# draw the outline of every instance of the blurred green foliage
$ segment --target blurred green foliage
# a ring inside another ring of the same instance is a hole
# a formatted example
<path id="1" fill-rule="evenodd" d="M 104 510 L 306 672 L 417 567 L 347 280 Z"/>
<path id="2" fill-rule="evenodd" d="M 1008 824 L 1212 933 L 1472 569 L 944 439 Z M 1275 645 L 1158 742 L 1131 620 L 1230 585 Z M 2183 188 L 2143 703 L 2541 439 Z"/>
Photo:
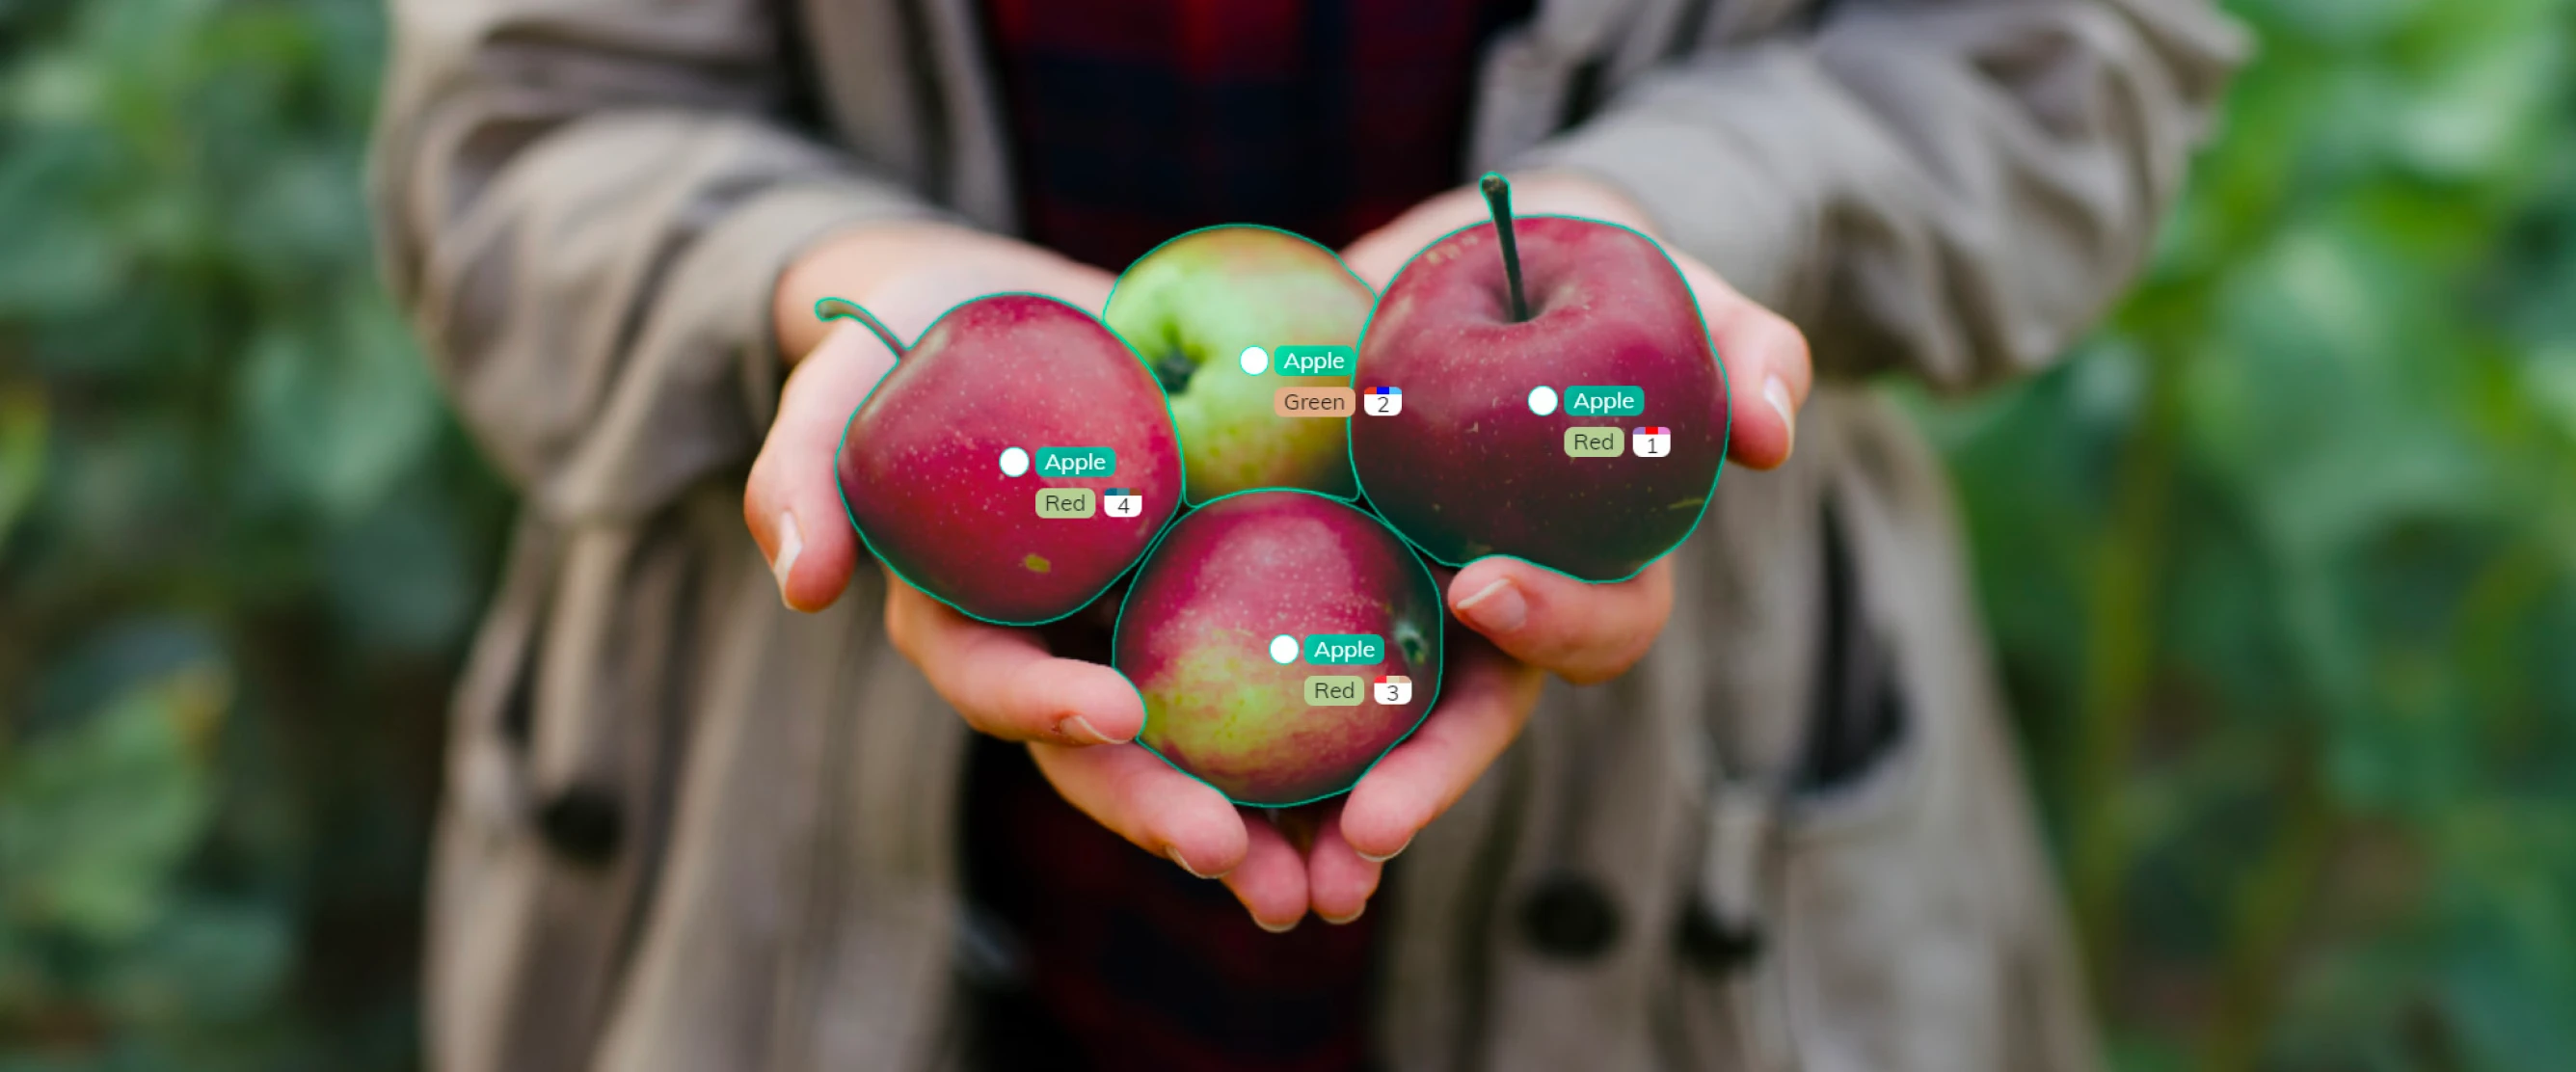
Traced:
<path id="1" fill-rule="evenodd" d="M 505 504 L 453 428 L 401 320 L 376 286 L 359 164 L 384 46 L 381 12 L 371 0 L 0 0 L 0 1070 L 413 1068 L 418 911 L 443 705 L 458 654 L 486 587 Z"/>
<path id="2" fill-rule="evenodd" d="M 2127 1069 L 2559 1069 L 2576 1063 L 2576 324 L 2576 5 L 2559 0 L 2245 0 L 2231 5 L 2257 32 L 2258 47 L 2146 279 L 2106 328 L 2063 368 L 1987 399 L 1919 407 L 1959 471 L 1984 596 L 2122 1062 Z"/>
<path id="3" fill-rule="evenodd" d="M 2074 359 L 2049 374 L 1964 403 L 1909 399 L 1958 468 L 1984 594 L 2123 1069 L 2547 1069 L 2576 1053 L 2576 60 L 2576 0 L 2239 0 L 2260 44 L 2142 288 Z M 0 1070 L 405 1068 L 415 1064 L 417 907 L 446 685 L 488 581 L 506 503 L 455 431 L 372 273 L 358 162 L 383 49 L 381 12 L 364 0 L 0 0 Z"/>

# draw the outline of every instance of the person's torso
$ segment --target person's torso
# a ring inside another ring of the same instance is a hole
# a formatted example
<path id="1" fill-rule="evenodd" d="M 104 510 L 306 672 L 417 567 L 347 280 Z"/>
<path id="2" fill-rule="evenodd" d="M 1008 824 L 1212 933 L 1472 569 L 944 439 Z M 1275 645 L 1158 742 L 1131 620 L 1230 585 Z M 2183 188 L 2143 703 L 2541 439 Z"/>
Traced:
<path id="1" fill-rule="evenodd" d="M 1910 430 L 1861 389 L 1823 382 L 1801 416 L 1798 462 L 1773 473 L 1728 472 L 1676 567 L 1673 621 L 1635 672 L 1596 687 L 1548 686 L 1517 744 L 1406 851 L 1365 918 L 1375 939 L 1377 1054 L 1393 1067 L 2084 1068 L 2084 1029 L 1995 710 L 1935 465 Z M 883 638 L 881 578 L 866 570 L 840 605 L 817 617 L 784 612 L 758 549 L 740 536 L 739 486 L 714 483 L 691 499 L 691 526 L 562 534 L 532 528 L 461 696 L 442 855 L 433 1010 L 451 1051 L 508 1055 L 498 1066 L 607 1068 L 949 1068 L 957 1053 L 957 983 L 980 959 L 958 908 L 959 783 L 970 733 Z M 990 230 L 1026 233 L 1013 110 L 974 0 L 762 0 L 797 15 L 786 56 L 804 70 L 806 132 L 959 217 Z M 1453 174 L 1410 180 L 1434 189 L 1519 156 L 1680 54 L 1726 50 L 1818 5 L 1814 0 L 1541 0 L 1533 20 L 1497 34 L 1474 67 Z M 669 823 L 636 821 L 615 869 L 558 861 L 509 788 L 571 785 L 528 741 L 600 743 L 638 800 L 668 800 Z M 1817 709 L 1887 706 L 1899 730 L 1829 786 L 1740 785 L 1717 776 L 1791 767 Z M 637 583 L 635 560 L 702 566 L 705 585 Z M 1848 577 L 1835 584 L 1823 533 L 1830 513 L 1849 529 Z M 1147 235 L 1245 210 L 1215 201 L 1139 227 Z M 1347 209 L 1305 225 L 1330 242 L 1366 218 Z M 637 698 L 666 698 L 669 718 L 638 717 Z"/>
<path id="2" fill-rule="evenodd" d="M 1170 237 L 1204 226 L 1247 222 L 1282 228 L 1337 248 L 1459 181 L 1477 58 L 1494 30 L 1526 18 L 1531 0 L 981 0 L 984 36 L 1000 95 L 1024 235 L 1039 244 L 1115 272 Z"/>
<path id="3" fill-rule="evenodd" d="M 1337 248 L 1459 181 L 1476 58 L 1492 31 L 1527 16 L 1527 0 L 981 0 L 984 43 L 1001 101 L 1023 237 L 1114 273 L 1166 240 L 1202 226 L 1245 223 L 1280 228 Z M 988 1066 L 1349 1070 L 1365 1060 L 1374 919 L 1265 934 L 1219 884 L 1191 878 L 1092 823 L 1048 789 L 1015 746 L 978 742 L 962 831 L 973 920 L 1018 954 L 1008 974 L 988 981 L 976 1005 L 983 1024 Z"/>

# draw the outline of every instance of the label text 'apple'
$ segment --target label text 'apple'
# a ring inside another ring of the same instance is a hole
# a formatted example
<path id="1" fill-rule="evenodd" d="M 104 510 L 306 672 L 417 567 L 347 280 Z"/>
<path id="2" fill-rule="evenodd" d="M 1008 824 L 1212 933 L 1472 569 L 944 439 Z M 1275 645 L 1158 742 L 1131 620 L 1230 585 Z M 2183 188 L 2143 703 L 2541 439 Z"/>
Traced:
<path id="1" fill-rule="evenodd" d="M 1346 376 L 1351 374 L 1355 363 L 1355 347 L 1340 345 L 1291 345 L 1274 348 L 1273 365 L 1279 374 L 1302 376 Z"/>
<path id="2" fill-rule="evenodd" d="M 1573 386 L 1566 389 L 1564 409 L 1568 415 L 1602 416 L 1625 416 L 1638 415 L 1643 412 L 1643 395 L 1641 386 Z"/>
<path id="3" fill-rule="evenodd" d="M 1042 476 L 1066 478 L 1079 477 L 1106 477 L 1116 474 L 1116 458 L 1114 449 L 1107 447 L 1042 447 L 1037 453 L 1036 472 Z"/>
<path id="4" fill-rule="evenodd" d="M 1330 665 L 1374 664 L 1384 661 L 1385 646 L 1381 637 L 1370 634 L 1314 634 L 1305 639 L 1306 661 L 1311 664 Z"/>

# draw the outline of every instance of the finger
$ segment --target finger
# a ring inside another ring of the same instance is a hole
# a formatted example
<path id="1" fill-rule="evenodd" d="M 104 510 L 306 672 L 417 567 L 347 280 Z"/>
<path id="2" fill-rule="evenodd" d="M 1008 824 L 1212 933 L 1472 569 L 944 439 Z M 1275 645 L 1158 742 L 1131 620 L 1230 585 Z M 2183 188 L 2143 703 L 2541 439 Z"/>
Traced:
<path id="1" fill-rule="evenodd" d="M 1700 304 L 1714 347 L 1725 367 L 1730 417 L 1729 455 L 1752 469 L 1772 469 L 1787 461 L 1794 447 L 1796 416 L 1810 393 L 1813 377 L 1810 351 L 1805 336 L 1784 317 L 1740 295 L 1696 259 L 1679 258 L 1684 277 Z"/>
<path id="2" fill-rule="evenodd" d="M 1468 639 L 1452 642 L 1453 658 L 1435 709 L 1417 731 L 1378 762 L 1351 791 L 1341 813 L 1337 832 L 1362 859 L 1382 861 L 1401 851 L 1422 828 L 1456 802 L 1520 731 L 1535 703 L 1541 681 L 1537 670 L 1512 662 L 1481 641 Z"/>
<path id="3" fill-rule="evenodd" d="M 786 606 L 809 613 L 829 606 L 843 591 L 859 557 L 859 546 L 840 499 L 835 459 L 848 418 L 893 363 L 893 355 L 882 342 L 858 323 L 843 321 L 790 374 L 781 391 L 778 410 L 745 484 L 744 519 L 771 568 Z"/>
<path id="4" fill-rule="evenodd" d="M 1383 291 L 1394 274 L 1416 254 L 1453 231 L 1491 220 L 1491 210 L 1480 189 L 1472 184 L 1437 194 L 1389 223 L 1353 242 L 1343 255 L 1348 266 L 1375 289 Z M 1571 172 L 1539 170 L 1520 174 L 1511 182 L 1514 215 L 1567 215 L 1617 223 L 1651 235 L 1653 231 L 1642 209 L 1618 190 Z"/>
<path id="5" fill-rule="evenodd" d="M 1344 802 L 1336 801 L 1319 826 L 1312 846 L 1307 854 L 1306 873 L 1309 901 L 1317 917 L 1333 925 L 1347 924 L 1360 916 L 1379 885 L 1384 864 L 1362 858 L 1341 833 L 1340 816 Z"/>
<path id="6" fill-rule="evenodd" d="M 891 643 L 923 672 L 934 688 L 976 729 L 999 738 L 1080 746 L 1128 742 L 1141 728 L 1145 714 L 1136 692 L 1118 672 L 1101 664 L 1051 656 L 1036 633 L 977 622 L 889 573 L 886 619 Z"/>
<path id="7" fill-rule="evenodd" d="M 1590 684 L 1620 675 L 1643 656 L 1663 628 L 1673 604 L 1670 564 L 1660 559 L 1629 580 L 1614 584 L 1588 583 L 1514 559 L 1489 556 L 1466 565 L 1446 587 L 1453 614 L 1511 657 L 1556 674 L 1575 684 Z"/>
<path id="8" fill-rule="evenodd" d="M 1416 254 L 1450 232 L 1484 218 L 1481 199 L 1469 196 L 1465 190 L 1452 190 L 1439 194 L 1352 242 L 1341 254 L 1346 266 L 1374 290 L 1382 294 L 1394 275 Z"/>
<path id="9" fill-rule="evenodd" d="M 1345 265 L 1374 291 L 1382 294 L 1393 278 L 1414 256 L 1445 235 L 1474 220 L 1452 220 L 1441 214 L 1416 211 L 1364 236 L 1345 249 L 1342 254 Z"/>
<path id="10" fill-rule="evenodd" d="M 1705 264 L 1666 245 L 1699 304 L 1713 344 L 1726 368 L 1730 424 L 1729 455 L 1755 469 L 1773 469 L 1787 460 L 1794 445 L 1796 416 L 1812 388 L 1811 362 L 1806 337 L 1783 317 L 1741 295 Z M 1351 244 L 1342 255 L 1352 271 L 1381 293 L 1409 258 L 1453 230 L 1490 217 L 1481 197 L 1473 187 L 1446 191 Z M 1563 173 L 1536 173 L 1515 181 L 1514 197 L 1518 215 L 1561 214 L 1611 221 L 1652 236 L 1655 231 L 1641 209 L 1614 188 Z"/>
<path id="11" fill-rule="evenodd" d="M 1064 798 L 1095 821 L 1148 852 L 1167 858 L 1198 878 L 1222 878 L 1230 875 L 1245 865 L 1253 840 L 1244 816 L 1218 791 L 1170 767 L 1140 745 L 1076 748 L 1033 742 L 1029 747 L 1037 767 Z M 1280 898 L 1272 888 L 1254 883 L 1267 904 Z"/>
<path id="12" fill-rule="evenodd" d="M 1275 934 L 1294 929 L 1308 910 L 1309 894 L 1305 861 L 1285 833 L 1273 825 L 1271 813 L 1245 809 L 1244 821 L 1249 842 L 1243 863 L 1222 878 L 1224 883 L 1251 915 L 1257 925 Z"/>
<path id="13" fill-rule="evenodd" d="M 1012 242 L 1002 242 L 980 247 L 973 255 L 953 257 L 930 263 L 887 281 L 869 296 L 868 306 L 904 339 L 917 339 L 956 305 L 995 293 L 1028 292 L 1056 298 L 1096 316 L 1102 311 L 1115 278 L 1102 271 Z"/>

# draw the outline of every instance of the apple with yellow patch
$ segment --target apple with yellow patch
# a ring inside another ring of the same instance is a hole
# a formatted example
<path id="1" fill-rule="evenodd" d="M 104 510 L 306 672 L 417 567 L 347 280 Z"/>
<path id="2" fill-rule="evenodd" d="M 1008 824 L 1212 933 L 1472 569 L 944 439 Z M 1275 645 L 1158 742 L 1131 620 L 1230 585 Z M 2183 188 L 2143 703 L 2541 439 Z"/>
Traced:
<path id="1" fill-rule="evenodd" d="M 1113 644 L 1113 664 L 1139 689 L 1147 717 L 1138 740 L 1175 766 L 1249 806 L 1290 806 L 1346 791 L 1385 753 L 1413 731 L 1434 704 L 1441 675 L 1443 604 L 1429 569 L 1404 542 L 1369 512 L 1320 494 L 1286 489 L 1226 495 L 1174 523 L 1143 564 L 1125 600 Z M 1370 637 L 1369 662 L 1315 651 L 1318 637 Z M 1355 679 L 1357 692 L 1339 692 L 1340 702 L 1310 703 L 1311 678 Z M 1370 686 L 1382 677 L 1409 677 L 1412 695 L 1403 703 L 1381 704 Z M 1296 639 L 1293 659 L 1275 660 L 1270 645 L 1281 635 Z"/>

